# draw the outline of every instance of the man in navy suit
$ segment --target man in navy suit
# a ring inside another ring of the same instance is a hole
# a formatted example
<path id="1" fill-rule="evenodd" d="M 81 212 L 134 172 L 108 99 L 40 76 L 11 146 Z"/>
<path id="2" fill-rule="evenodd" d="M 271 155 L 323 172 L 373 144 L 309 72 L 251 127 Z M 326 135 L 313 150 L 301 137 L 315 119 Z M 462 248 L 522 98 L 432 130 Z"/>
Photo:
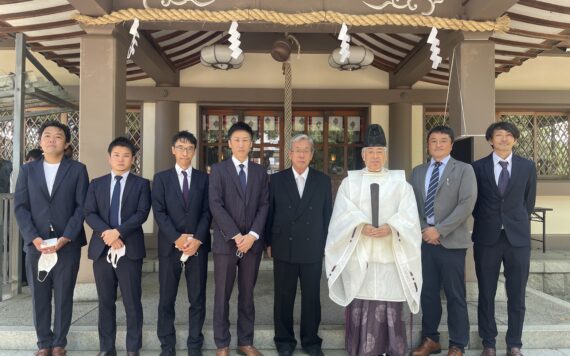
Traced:
<path id="1" fill-rule="evenodd" d="M 136 151 L 131 141 L 124 137 L 118 137 L 110 143 L 108 150 L 111 173 L 95 179 L 90 183 L 85 204 L 85 220 L 93 230 L 88 250 L 88 256 L 93 262 L 93 268 L 99 302 L 98 326 L 100 349 L 98 356 L 115 356 L 117 284 L 120 288 L 127 321 L 126 348 L 128 356 L 138 356 L 142 345 L 143 310 L 141 300 L 141 285 L 142 263 L 146 253 L 142 225 L 147 219 L 151 207 L 150 182 L 130 172 Z"/>
<path id="2" fill-rule="evenodd" d="M 200 356 L 204 338 L 202 331 L 205 318 L 206 289 L 208 256 L 210 249 L 210 226 L 211 218 L 208 199 L 208 175 L 191 167 L 197 145 L 197 141 L 194 135 L 187 131 L 180 131 L 173 137 L 171 149 L 176 161 L 175 167 L 155 174 L 153 181 L 152 198 L 153 212 L 159 228 L 158 235 L 159 272 L 160 295 L 158 313 L 157 333 L 161 344 L 161 356 L 175 355 L 176 331 L 174 326 L 175 316 L 175 304 L 180 278 L 183 270 L 186 282 L 189 305 L 189 333 L 187 341 L 188 356 Z"/>
<path id="3" fill-rule="evenodd" d="M 478 187 L 477 201 L 473 212 L 474 224 L 472 237 L 474 244 L 474 257 L 479 290 L 478 309 L 478 320 L 479 334 L 483 342 L 484 350 L 481 356 L 492 356 L 496 355 L 495 340 L 497 333 L 494 302 L 501 262 L 504 266 L 505 285 L 508 299 L 508 328 L 506 336 L 507 356 L 521 356 L 522 334 L 525 311 L 525 289 L 529 273 L 530 257 L 530 215 L 534 209 L 536 193 L 536 170 L 533 162 L 513 154 L 513 147 L 520 135 L 516 126 L 508 122 L 498 122 L 489 126 L 486 132 L 486 138 L 493 149 L 493 153 L 473 163 Z"/>
<path id="4" fill-rule="evenodd" d="M 213 321 L 215 343 L 218 349 L 216 356 L 228 356 L 231 336 L 229 329 L 229 302 L 237 272 L 239 294 L 238 301 L 238 318 L 237 322 L 238 354 L 250 356 L 262 355 L 253 345 L 255 313 L 253 294 L 264 246 L 263 234 L 268 210 L 268 177 L 263 167 L 248 160 L 248 155 L 252 147 L 253 132 L 250 126 L 242 122 L 237 122 L 228 130 L 229 144 L 233 156 L 229 159 L 213 166 L 210 178 L 209 193 L 210 208 L 213 218 L 214 239 L 213 243 L 215 288 Z"/>
<path id="5" fill-rule="evenodd" d="M 332 213 L 332 191 L 330 178 L 321 172 L 309 167 L 314 151 L 313 139 L 306 135 L 298 135 L 292 139 L 290 155 L 292 167 L 271 176 L 270 187 L 270 203 L 266 234 L 268 255 L 273 257 L 274 271 L 274 318 L 275 334 L 274 341 L 280 356 L 291 356 L 297 344 L 293 328 L 293 311 L 297 290 L 298 279 L 300 281 L 302 302 L 300 336 L 303 349 L 311 356 L 323 356 L 321 347 L 322 339 L 317 335 L 321 319 L 320 284 L 324 251 L 330 218 Z"/>
<path id="6" fill-rule="evenodd" d="M 66 356 L 67 335 L 71 323 L 73 300 L 73 293 L 79 268 L 81 248 L 87 243 L 83 226 L 84 217 L 83 210 L 85 197 L 89 181 L 85 165 L 63 157 L 65 148 L 69 144 L 71 137 L 69 127 L 56 121 L 48 121 L 42 125 L 39 132 L 40 142 L 44 155 L 42 159 L 23 165 L 18 176 L 15 194 L 15 213 L 24 242 L 24 249 L 26 253 L 26 271 L 32 295 L 34 322 L 37 334 L 38 356 Z M 57 252 L 57 261 L 47 275 L 38 271 L 39 260 L 50 259 Z M 46 239 L 56 237 L 58 242 L 55 246 L 43 247 L 42 242 Z M 51 330 L 52 312 L 52 294 L 53 292 L 55 310 L 53 331 Z"/>

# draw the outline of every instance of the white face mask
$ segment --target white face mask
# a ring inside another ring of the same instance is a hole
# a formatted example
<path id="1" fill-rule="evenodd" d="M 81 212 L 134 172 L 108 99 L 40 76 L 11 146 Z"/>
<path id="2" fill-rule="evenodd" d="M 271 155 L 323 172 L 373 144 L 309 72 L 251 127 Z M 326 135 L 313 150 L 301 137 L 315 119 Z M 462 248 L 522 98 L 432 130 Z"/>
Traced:
<path id="1" fill-rule="evenodd" d="M 123 248 L 115 249 L 111 248 L 108 250 L 107 259 L 108 262 L 111 263 L 114 268 L 117 268 L 118 263 L 119 259 L 125 255 L 126 251 L 126 246 L 121 247 Z"/>
<path id="2" fill-rule="evenodd" d="M 57 253 L 52 253 L 48 254 L 42 253 L 38 261 L 38 276 L 37 278 L 39 282 L 44 282 L 47 277 L 49 273 L 57 263 L 58 259 Z M 45 275 L 41 279 L 40 274 L 45 273 Z"/>

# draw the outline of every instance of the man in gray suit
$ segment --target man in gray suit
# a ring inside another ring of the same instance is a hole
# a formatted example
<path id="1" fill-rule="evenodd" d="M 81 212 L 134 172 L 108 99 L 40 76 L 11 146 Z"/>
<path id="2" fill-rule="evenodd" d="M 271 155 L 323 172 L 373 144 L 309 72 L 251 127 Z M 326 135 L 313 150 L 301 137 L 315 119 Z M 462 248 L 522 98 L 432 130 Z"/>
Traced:
<path id="1" fill-rule="evenodd" d="M 214 236 L 212 248 L 214 263 L 214 273 L 215 287 L 213 320 L 214 332 L 214 339 L 217 349 L 216 356 L 229 356 L 229 346 L 231 337 L 229 329 L 229 302 L 236 277 L 239 291 L 238 302 L 237 336 L 238 354 L 249 356 L 261 356 L 260 352 L 253 346 L 255 311 L 253 293 L 264 248 L 264 231 L 269 205 L 268 177 L 263 167 L 249 160 L 248 155 L 253 145 L 253 133 L 251 127 L 243 122 L 237 122 L 228 130 L 229 146 L 232 152 L 232 158 L 213 165 L 209 185 L 209 203 L 213 221 L 213 230 Z"/>
<path id="2" fill-rule="evenodd" d="M 449 337 L 449 347 L 448 356 L 462 356 L 469 339 L 469 324 L 466 300 L 465 281 L 464 275 L 466 250 L 471 244 L 467 221 L 473 210 L 477 197 L 477 188 L 475 175 L 471 165 L 455 160 L 450 156 L 454 139 L 454 134 L 451 128 L 444 126 L 436 126 L 429 131 L 427 138 L 428 150 L 431 157 L 430 162 L 415 167 L 412 173 L 411 183 L 415 193 L 422 231 L 422 265 L 423 285 L 421 294 L 422 320 L 422 333 L 423 341 L 420 346 L 412 350 L 412 356 L 427 356 L 441 351 L 438 328 L 442 311 L 439 289 L 443 286 L 447 301 Z"/>

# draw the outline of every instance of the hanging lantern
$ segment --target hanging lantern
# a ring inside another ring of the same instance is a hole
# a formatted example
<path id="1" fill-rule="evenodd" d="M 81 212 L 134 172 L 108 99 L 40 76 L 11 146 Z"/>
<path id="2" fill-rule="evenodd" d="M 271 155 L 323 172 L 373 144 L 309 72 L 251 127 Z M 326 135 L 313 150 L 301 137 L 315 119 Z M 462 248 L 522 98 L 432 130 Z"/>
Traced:
<path id="1" fill-rule="evenodd" d="M 202 48 L 200 55 L 201 62 L 203 65 L 223 70 L 236 69 L 240 68 L 244 60 L 244 56 L 242 52 L 237 58 L 232 58 L 232 50 L 226 45 L 217 44 L 215 45 L 209 46 Z"/>
<path id="2" fill-rule="evenodd" d="M 329 57 L 329 65 L 334 68 L 341 70 L 345 70 L 352 71 L 364 68 L 372 63 L 374 59 L 374 55 L 372 51 L 364 47 L 356 46 L 350 46 L 350 53 L 348 57 L 342 62 L 341 57 L 340 48 L 336 48 Z"/>

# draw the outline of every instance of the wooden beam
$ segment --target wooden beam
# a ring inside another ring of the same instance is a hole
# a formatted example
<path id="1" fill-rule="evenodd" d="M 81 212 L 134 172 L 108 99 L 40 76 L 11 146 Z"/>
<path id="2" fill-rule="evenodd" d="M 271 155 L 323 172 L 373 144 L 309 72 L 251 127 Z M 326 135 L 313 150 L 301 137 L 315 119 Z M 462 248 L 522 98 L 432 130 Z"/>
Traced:
<path id="1" fill-rule="evenodd" d="M 510 29 L 507 33 L 509 34 L 522 36 L 535 38 L 554 41 L 570 41 L 570 35 L 560 34 L 551 34 L 534 32 L 525 30 L 515 29 Z"/>
<path id="2" fill-rule="evenodd" d="M 50 15 L 74 10 L 73 6 L 66 4 L 67 5 L 53 6 L 55 7 L 44 8 L 37 10 L 16 13 L 4 14 L 0 15 L 0 21 L 14 20 L 18 19 L 22 19 L 41 16 Z"/>
<path id="3" fill-rule="evenodd" d="M 84 31 L 78 31 L 76 32 L 64 33 L 58 34 L 46 35 L 42 36 L 28 37 L 28 43 L 32 43 L 43 42 L 58 40 L 64 39 L 77 38 L 86 34 L 85 33 Z"/>
<path id="4" fill-rule="evenodd" d="M 553 4 L 540 1 L 532 0 L 519 0 L 518 4 L 537 9 L 564 14 L 570 14 L 570 7 Z"/>
<path id="5" fill-rule="evenodd" d="M 132 58 L 132 61 L 136 63 L 142 70 L 158 84 L 169 85 L 179 85 L 179 73 L 174 67 L 171 61 L 164 57 L 150 40 L 144 35 L 139 37 L 138 41 L 138 45 Z M 129 46 L 131 41 L 131 36 L 126 28 L 119 25 L 116 29 L 116 37 L 127 46 Z"/>
<path id="6" fill-rule="evenodd" d="M 113 4 L 113 0 L 67 0 L 71 5 L 83 15 L 94 16 L 102 16 L 108 14 L 114 10 Z"/>
<path id="7" fill-rule="evenodd" d="M 0 33 L 12 33 L 33 31 L 51 29 L 70 26 L 77 24 L 75 20 L 63 20 L 65 21 L 60 21 L 43 23 L 31 25 L 18 26 L 0 27 Z"/>
<path id="8" fill-rule="evenodd" d="M 570 29 L 570 23 L 547 20 L 528 16 L 510 12 L 509 11 L 508 15 L 511 19 L 517 21 L 535 25 L 550 27 L 558 28 L 568 30 Z"/>
<path id="9" fill-rule="evenodd" d="M 494 20 L 502 15 L 514 5 L 517 3 L 517 0 L 474 0 L 466 3 L 464 7 L 465 12 L 467 19 L 472 20 Z"/>
<path id="10" fill-rule="evenodd" d="M 398 62 L 402 61 L 405 57 L 402 56 L 391 52 L 381 48 L 374 44 L 370 42 L 359 34 L 352 34 L 352 38 L 362 43 L 363 45 L 367 47 L 373 51 L 381 54 L 390 58 L 392 58 L 398 61 Z"/>
<path id="11" fill-rule="evenodd" d="M 430 57 L 431 53 L 430 49 L 431 45 L 427 43 L 425 37 L 406 57 L 396 68 L 390 78 L 390 87 L 395 88 L 410 87 L 416 82 L 427 75 L 432 70 Z M 454 47 L 464 39 L 463 33 L 456 31 L 440 31 L 438 37 L 440 40 L 440 57 L 447 58 L 450 54 Z"/>
<path id="12" fill-rule="evenodd" d="M 44 46 L 39 44 L 33 45 L 30 46 L 29 49 L 36 52 L 43 52 L 52 51 L 65 50 L 80 49 L 80 43 L 74 43 L 70 44 L 66 44 L 49 46 Z"/>
<path id="13" fill-rule="evenodd" d="M 533 49 L 551 49 L 553 46 L 547 44 L 539 43 L 531 43 L 516 41 L 501 39 L 492 37 L 489 39 L 497 44 L 498 44 L 515 47 L 519 47 Z"/>
<path id="14" fill-rule="evenodd" d="M 537 56 L 538 55 L 534 53 L 524 52 L 509 51 L 503 50 L 495 50 L 495 54 L 497 55 L 510 56 L 526 58 L 536 58 Z"/>

